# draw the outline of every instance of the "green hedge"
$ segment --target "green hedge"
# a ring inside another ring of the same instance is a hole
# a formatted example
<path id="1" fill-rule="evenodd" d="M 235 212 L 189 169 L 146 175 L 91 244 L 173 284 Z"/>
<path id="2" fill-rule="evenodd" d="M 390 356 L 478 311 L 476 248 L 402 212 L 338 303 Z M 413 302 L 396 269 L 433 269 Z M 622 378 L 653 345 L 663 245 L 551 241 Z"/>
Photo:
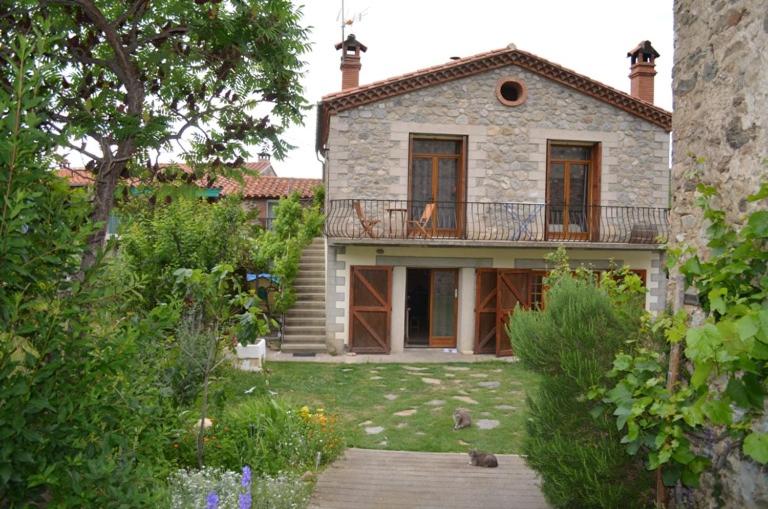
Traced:
<path id="1" fill-rule="evenodd" d="M 611 299 L 606 291 L 597 287 L 589 278 L 576 278 L 566 275 L 554 283 L 547 295 L 547 305 L 543 311 L 518 309 L 510 319 L 507 330 L 516 353 L 526 367 L 543 375 L 538 391 L 529 395 L 529 418 L 524 448 L 528 463 L 542 475 L 543 483 L 542 490 L 555 507 L 574 508 L 645 507 L 653 483 L 640 462 L 626 454 L 614 422 L 604 416 L 593 418 L 590 412 L 594 404 L 583 399 L 590 387 L 602 380 L 610 369 L 615 354 L 638 334 L 642 312 L 637 299 Z"/>

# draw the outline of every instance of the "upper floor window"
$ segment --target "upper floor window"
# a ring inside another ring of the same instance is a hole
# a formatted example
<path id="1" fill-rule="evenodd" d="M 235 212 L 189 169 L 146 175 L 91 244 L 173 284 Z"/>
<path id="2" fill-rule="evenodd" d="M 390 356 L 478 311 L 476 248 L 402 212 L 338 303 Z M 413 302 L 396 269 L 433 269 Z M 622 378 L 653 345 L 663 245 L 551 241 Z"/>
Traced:
<path id="1" fill-rule="evenodd" d="M 547 194 L 548 211 L 547 216 L 547 231 L 549 238 L 585 238 L 590 234 L 591 218 L 598 219 L 600 211 L 596 207 L 599 201 L 599 178 L 596 159 L 600 146 L 595 144 L 570 144 L 553 142 L 548 145 Z"/>
<path id="2" fill-rule="evenodd" d="M 464 174 L 464 157 L 465 137 L 411 135 L 409 183 L 409 217 L 416 219 L 421 218 L 427 204 L 435 203 L 436 207 L 432 220 L 434 224 L 429 226 L 444 233 L 457 232 L 461 224 L 461 211 L 458 205 L 463 198 Z"/>

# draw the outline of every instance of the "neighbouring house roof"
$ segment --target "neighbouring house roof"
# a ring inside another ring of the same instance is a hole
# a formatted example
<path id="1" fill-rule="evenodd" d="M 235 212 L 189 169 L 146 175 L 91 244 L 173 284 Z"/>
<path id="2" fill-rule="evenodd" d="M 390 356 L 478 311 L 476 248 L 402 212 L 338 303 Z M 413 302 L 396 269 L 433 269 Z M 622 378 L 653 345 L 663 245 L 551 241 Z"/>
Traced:
<path id="1" fill-rule="evenodd" d="M 498 68 L 514 65 L 535 73 L 616 107 L 665 129 L 667 132 L 671 131 L 671 112 L 547 60 L 527 52 L 512 48 L 503 48 L 455 60 L 439 65 L 334 93 L 324 96 L 318 106 L 316 150 L 321 151 L 327 142 L 330 117 L 339 112 L 432 86 L 478 74 Z"/>
<path id="2" fill-rule="evenodd" d="M 250 199 L 261 199 L 278 198 L 290 195 L 294 192 L 298 192 L 301 198 L 313 198 L 315 188 L 322 184 L 321 179 L 295 178 L 280 177 L 265 175 L 243 175 L 242 183 L 232 178 L 218 176 L 210 187 L 214 189 L 220 189 L 222 195 L 242 194 L 243 198 Z M 56 173 L 61 177 L 67 179 L 72 187 L 83 187 L 92 185 L 94 181 L 94 176 L 92 172 L 81 168 L 59 168 Z M 268 166 L 269 161 L 260 161 L 256 163 L 245 163 L 245 167 L 255 171 Z M 198 181 L 199 187 L 204 188 L 208 187 L 202 181 Z M 177 165 L 184 171 L 189 169 L 184 164 Z M 260 164 L 266 162 L 267 166 Z"/>
<path id="3" fill-rule="evenodd" d="M 313 197 L 315 189 L 322 184 L 321 179 L 295 178 L 264 176 L 255 177 L 244 176 L 242 184 L 233 179 L 218 177 L 214 187 L 220 187 L 223 195 L 242 193 L 243 197 L 255 199 L 264 198 L 277 198 L 289 195 L 297 191 L 302 198 L 309 198 Z"/>
<path id="4" fill-rule="evenodd" d="M 248 162 L 244 163 L 243 166 L 245 168 L 252 171 L 257 172 L 261 175 L 270 176 L 276 176 L 270 160 L 258 160 L 260 161 Z"/>

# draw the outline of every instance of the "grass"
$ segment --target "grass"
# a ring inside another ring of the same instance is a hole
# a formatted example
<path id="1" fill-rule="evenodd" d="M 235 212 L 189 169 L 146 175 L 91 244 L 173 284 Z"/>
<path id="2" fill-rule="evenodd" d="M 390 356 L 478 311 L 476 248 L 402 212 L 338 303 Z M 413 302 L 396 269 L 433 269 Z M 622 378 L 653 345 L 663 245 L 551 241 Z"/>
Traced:
<path id="1" fill-rule="evenodd" d="M 234 405 L 246 398 L 270 394 L 280 397 L 297 407 L 306 405 L 314 409 L 322 406 L 328 414 L 337 415 L 348 446 L 366 448 L 442 452 L 465 452 L 471 448 L 497 453 L 520 453 L 526 418 L 525 392 L 537 383 L 537 376 L 526 371 L 519 364 L 500 362 L 453 364 L 363 364 L 279 363 L 268 363 L 267 375 L 230 370 L 220 383 L 218 391 L 226 405 Z M 473 424 L 471 428 L 453 431 L 452 413 L 457 406 L 471 410 Z M 481 430 L 475 425 L 478 419 L 498 420 L 500 424 L 495 429 Z M 379 434 L 366 434 L 365 427 L 384 427 Z M 481 387 L 480 382 L 499 382 L 499 388 Z M 409 416 L 395 416 L 396 412 L 412 409 L 417 411 Z M 454 397 L 468 397 L 478 403 L 458 401 Z M 440 384 L 425 383 L 424 378 L 438 380 Z M 396 395 L 396 399 L 388 400 L 384 395 Z"/>

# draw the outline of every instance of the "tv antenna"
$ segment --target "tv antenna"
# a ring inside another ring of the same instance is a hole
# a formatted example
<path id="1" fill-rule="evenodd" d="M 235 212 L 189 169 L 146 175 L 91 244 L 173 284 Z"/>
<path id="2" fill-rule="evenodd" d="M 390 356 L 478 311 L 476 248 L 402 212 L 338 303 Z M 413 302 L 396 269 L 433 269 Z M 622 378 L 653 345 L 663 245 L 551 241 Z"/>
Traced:
<path id="1" fill-rule="evenodd" d="M 360 22 L 364 16 L 366 16 L 368 12 L 368 8 L 366 8 L 361 11 L 348 15 L 345 6 L 345 1 L 341 0 L 341 8 L 337 15 L 336 21 L 340 23 L 342 39 L 343 42 L 346 38 L 346 27 L 351 26 L 356 22 Z"/>

